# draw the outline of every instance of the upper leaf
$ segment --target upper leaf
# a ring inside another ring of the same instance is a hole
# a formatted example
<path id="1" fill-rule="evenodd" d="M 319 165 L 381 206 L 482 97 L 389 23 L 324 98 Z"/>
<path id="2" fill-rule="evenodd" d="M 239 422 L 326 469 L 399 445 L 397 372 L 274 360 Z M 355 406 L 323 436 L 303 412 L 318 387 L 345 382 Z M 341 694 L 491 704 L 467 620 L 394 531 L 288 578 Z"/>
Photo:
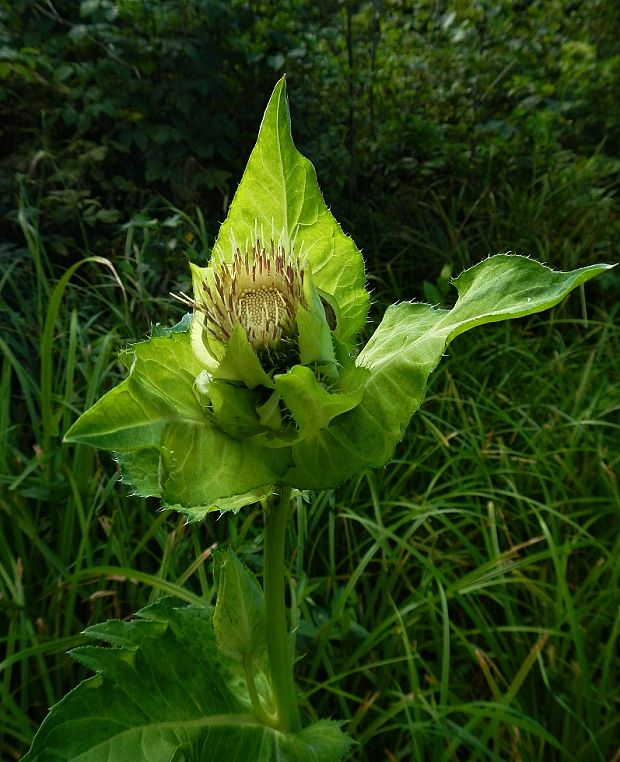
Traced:
<path id="1" fill-rule="evenodd" d="M 242 246 L 258 234 L 278 241 L 280 236 L 307 260 L 316 287 L 335 298 L 341 318 L 334 332 L 338 339 L 350 344 L 365 322 L 369 306 L 369 297 L 364 287 L 365 280 L 363 258 L 351 238 L 345 235 L 326 205 L 318 185 L 315 169 L 309 160 L 300 154 L 293 143 L 285 82 L 284 77 L 276 85 L 264 115 L 256 144 L 251 154 L 244 174 L 216 240 L 215 249 L 229 259 L 232 254 L 232 243 Z"/>
<path id="2" fill-rule="evenodd" d="M 362 468 L 387 465 L 412 416 L 422 402 L 428 378 L 450 342 L 462 332 L 491 321 L 519 317 L 551 307 L 577 286 L 607 268 L 604 264 L 560 274 L 522 256 L 495 256 L 464 272 L 454 282 L 460 296 L 452 310 L 435 309 L 429 305 L 405 303 L 389 307 L 379 327 L 355 360 L 351 350 L 353 339 L 366 319 L 368 304 L 361 255 L 325 206 L 312 165 L 296 149 L 292 140 L 284 80 L 279 81 L 269 101 L 254 150 L 215 245 L 217 261 L 206 268 L 192 267 L 195 307 L 190 329 L 186 319 L 175 329 L 161 330 L 122 355 L 130 376 L 78 420 L 65 438 L 116 451 L 124 478 L 140 496 L 153 495 L 197 520 L 214 508 L 233 510 L 265 498 L 283 483 L 301 489 L 319 489 L 336 486 Z M 254 331 L 261 318 L 264 331 Z"/>
<path id="3" fill-rule="evenodd" d="M 388 308 L 381 323 L 356 360 L 356 365 L 370 372 L 364 388 L 362 401 L 358 406 L 335 419 L 328 427 L 293 445 L 294 466 L 285 476 L 286 482 L 300 489 L 316 489 L 336 486 L 362 468 L 382 466 L 390 461 L 396 444 L 401 440 L 411 417 L 423 400 L 429 375 L 439 363 L 447 346 L 456 336 L 474 327 L 503 319 L 521 317 L 552 307 L 577 286 L 607 269 L 609 265 L 595 265 L 566 273 L 554 271 L 523 256 L 499 255 L 481 262 L 453 280 L 460 296 L 452 310 L 437 309 L 425 304 L 401 303 Z"/>
<path id="4" fill-rule="evenodd" d="M 551 307 L 577 286 L 609 267 L 599 264 L 569 273 L 554 272 L 539 263 L 520 256 L 497 255 L 469 269 L 454 281 L 460 296 L 452 310 L 437 309 L 425 304 L 401 303 L 388 308 L 382 322 L 356 360 L 356 368 L 342 369 L 337 384 L 321 384 L 308 367 L 298 366 L 274 378 L 275 392 L 263 387 L 264 403 L 256 407 L 245 399 L 253 390 L 213 385 L 209 411 L 201 393 L 202 367 L 191 350 L 189 333 L 171 332 L 135 346 L 124 357 L 131 368 L 129 377 L 80 418 L 69 431 L 65 439 L 116 450 L 126 480 L 140 496 L 160 496 L 168 506 L 184 511 L 191 519 L 198 519 L 214 508 L 235 510 L 270 495 L 275 484 L 285 483 L 300 489 L 319 489 L 336 486 L 362 468 L 387 464 L 411 417 L 423 400 L 429 375 L 438 364 L 448 344 L 460 333 L 488 322 L 523 316 Z M 283 431 L 279 405 L 284 403 L 295 426 Z"/>

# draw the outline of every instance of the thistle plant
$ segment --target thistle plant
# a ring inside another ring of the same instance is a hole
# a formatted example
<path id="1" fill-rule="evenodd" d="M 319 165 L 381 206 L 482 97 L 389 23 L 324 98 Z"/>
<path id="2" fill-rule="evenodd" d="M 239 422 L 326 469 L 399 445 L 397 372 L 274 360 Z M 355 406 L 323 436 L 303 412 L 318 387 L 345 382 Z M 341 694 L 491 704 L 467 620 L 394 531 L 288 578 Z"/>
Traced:
<path id="1" fill-rule="evenodd" d="M 597 265 L 559 273 L 523 256 L 501 255 L 489 258 L 456 277 L 457 301 L 451 310 L 408 301 L 390 306 L 365 347 L 356 343 L 369 309 L 362 255 L 325 206 L 312 165 L 296 150 L 291 135 L 284 80 L 279 81 L 269 102 L 256 143 L 207 267 L 192 266 L 193 295 L 176 295 L 190 310 L 174 328 L 155 327 L 150 338 L 120 353 L 129 376 L 77 420 L 64 439 L 114 451 L 124 480 L 138 496 L 158 496 L 165 507 L 183 512 L 190 521 L 202 520 L 212 511 L 237 511 L 250 504 L 263 504 L 265 526 L 262 586 L 229 550 L 218 553 L 213 567 L 218 593 L 216 608 L 184 606 L 168 598 L 140 611 L 129 623 L 112 621 L 89 628 L 85 635 L 108 644 L 79 647 L 71 654 L 96 673 L 50 710 L 25 760 L 34 760 L 247 760 L 336 761 L 344 757 L 352 742 L 336 720 L 322 720 L 309 725 L 300 714 L 292 667 L 294 651 L 287 623 L 284 593 L 284 540 L 293 497 L 337 486 L 362 469 L 387 465 L 412 416 L 423 401 L 428 378 L 455 336 L 485 323 L 528 315 L 552 307 L 577 286 L 609 267 Z"/>

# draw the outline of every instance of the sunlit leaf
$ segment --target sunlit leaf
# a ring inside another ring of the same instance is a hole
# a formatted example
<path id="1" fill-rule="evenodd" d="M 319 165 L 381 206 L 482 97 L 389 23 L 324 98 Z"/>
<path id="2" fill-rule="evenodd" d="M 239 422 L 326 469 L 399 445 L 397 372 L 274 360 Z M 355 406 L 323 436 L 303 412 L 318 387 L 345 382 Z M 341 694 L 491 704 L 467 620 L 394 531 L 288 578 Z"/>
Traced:
<path id="1" fill-rule="evenodd" d="M 345 235 L 326 205 L 318 185 L 315 171 L 310 161 L 300 154 L 293 143 L 284 77 L 277 84 L 266 109 L 257 141 L 224 223 L 221 227 L 215 246 L 225 256 L 230 256 L 232 241 L 241 246 L 259 231 L 265 237 L 278 239 L 281 234 L 307 259 L 316 287 L 332 296 L 339 306 L 340 320 L 335 332 L 336 338 L 351 343 L 365 322 L 370 299 L 364 287 L 365 276 L 362 257 L 351 238 Z"/>
<path id="2" fill-rule="evenodd" d="M 458 335 L 468 330 L 494 321 L 525 316 L 549 308 L 560 301 L 574 288 L 607 269 L 609 265 L 595 265 L 566 273 L 553 271 L 537 262 L 521 256 L 499 255 L 480 262 L 453 281 L 460 295 L 452 310 L 437 309 L 425 304 L 401 303 L 388 308 L 381 323 L 356 360 L 358 366 L 370 370 L 360 405 L 335 419 L 328 427 L 293 445 L 294 466 L 285 477 L 288 483 L 302 489 L 317 489 L 336 486 L 362 468 L 382 466 L 391 460 L 395 446 L 402 438 L 411 417 L 423 400 L 429 375 L 439 363 L 448 344 Z"/>

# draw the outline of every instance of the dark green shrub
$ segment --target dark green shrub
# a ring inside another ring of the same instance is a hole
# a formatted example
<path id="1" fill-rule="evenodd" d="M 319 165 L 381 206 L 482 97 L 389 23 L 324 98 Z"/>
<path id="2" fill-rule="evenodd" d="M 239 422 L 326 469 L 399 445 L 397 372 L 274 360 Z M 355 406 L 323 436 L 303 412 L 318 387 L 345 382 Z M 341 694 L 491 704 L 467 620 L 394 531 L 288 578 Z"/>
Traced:
<path id="1" fill-rule="evenodd" d="M 219 0 L 119 3 L 108 0 L 87 0 L 46 5 L 19 1 L 1 17 L 4 47 L 0 61 L 0 76 L 4 97 L 0 115 L 6 151 L 0 167 L 4 175 L 0 195 L 5 212 L 14 207 L 13 173 L 18 172 L 41 210 L 42 231 L 53 235 L 57 250 L 72 246 L 81 224 L 94 227 L 122 221 L 160 192 L 183 207 L 199 203 L 207 210 L 212 225 L 222 218 L 239 170 L 239 157 L 246 153 L 245 136 L 255 131 L 263 95 L 262 78 L 267 77 L 266 88 L 272 87 L 273 71 L 266 63 L 252 66 L 254 16 L 243 7 Z"/>

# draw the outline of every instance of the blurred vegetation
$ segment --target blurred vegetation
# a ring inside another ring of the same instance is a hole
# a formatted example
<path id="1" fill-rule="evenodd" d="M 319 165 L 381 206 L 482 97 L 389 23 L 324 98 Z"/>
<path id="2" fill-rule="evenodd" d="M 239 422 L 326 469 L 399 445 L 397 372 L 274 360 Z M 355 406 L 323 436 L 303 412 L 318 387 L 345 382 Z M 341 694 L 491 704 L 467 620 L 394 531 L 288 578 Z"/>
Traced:
<path id="1" fill-rule="evenodd" d="M 205 0 L 53 2 L 21 0 L 4 4 L 0 21 L 0 203 L 8 241 L 21 241 L 14 211 L 20 187 L 35 206 L 52 255 L 78 257 L 86 242 L 99 255 L 114 251 L 121 225 L 145 209 L 156 210 L 161 196 L 181 209 L 202 208 L 212 236 L 222 220 L 253 143 L 264 105 L 277 77 L 288 73 L 295 135 L 300 149 L 314 160 L 329 203 L 363 247 L 379 250 L 384 261 L 416 252 L 413 275 L 437 276 L 445 263 L 458 268 L 490 252 L 512 249 L 560 261 L 593 261 L 617 242 L 619 225 L 613 199 L 620 175 L 620 41 L 620 9 L 606 0 L 442 3 L 404 0 L 290 2 Z"/>
<path id="2" fill-rule="evenodd" d="M 76 416 L 122 377 L 116 350 L 148 333 L 152 322 L 173 323 L 181 313 L 167 292 L 189 288 L 188 260 L 204 263 L 254 142 L 265 104 L 276 80 L 287 72 L 296 145 L 314 161 L 329 206 L 365 253 L 377 318 L 390 301 L 415 297 L 438 303 L 450 302 L 449 276 L 490 253 L 509 250 L 532 255 L 558 269 L 618 260 L 620 153 L 620 5 L 602 0 L 545 0 L 500 2 L 226 0 L 0 0 L 0 353 L 0 699 L 0 759 L 17 760 L 47 709 L 85 674 L 65 654 L 88 623 L 126 615 L 165 593 L 190 601 L 214 596 L 208 561 L 213 543 L 228 542 L 260 574 L 261 516 L 252 510 L 193 527 L 126 493 L 111 459 L 89 448 L 63 446 L 62 435 Z M 307 714 L 344 718 L 359 741 L 352 760 L 608 761 L 620 748 L 619 699 L 620 442 L 619 277 L 613 270 L 548 315 L 460 338 L 431 382 L 430 396 L 388 470 L 368 473 L 298 509 L 289 537 L 294 615 L 298 617 L 298 675 Z"/>

